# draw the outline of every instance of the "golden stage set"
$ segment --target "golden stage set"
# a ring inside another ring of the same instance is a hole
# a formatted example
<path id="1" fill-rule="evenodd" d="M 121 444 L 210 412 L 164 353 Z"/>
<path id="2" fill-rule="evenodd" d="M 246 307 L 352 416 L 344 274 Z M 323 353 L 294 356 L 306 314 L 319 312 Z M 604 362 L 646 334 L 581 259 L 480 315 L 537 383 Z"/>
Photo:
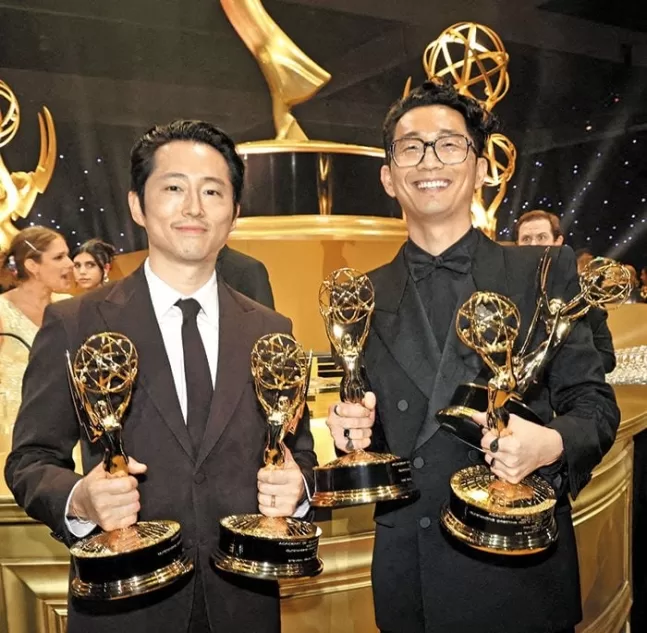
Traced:
<path id="1" fill-rule="evenodd" d="M 249 179 L 244 207 L 263 214 L 241 217 L 230 244 L 264 262 L 269 271 L 278 310 L 294 319 L 295 338 L 307 349 L 328 350 L 328 340 L 318 312 L 317 292 L 322 279 L 341 266 L 366 271 L 392 259 L 406 237 L 405 224 L 379 187 L 378 172 L 384 153 L 378 149 L 307 140 L 289 108 L 311 96 L 329 80 L 329 74 L 305 56 L 269 17 L 258 0 L 221 0 L 224 10 L 248 47 L 258 60 L 271 89 L 277 140 L 240 145 L 239 149 L 246 162 Z M 617 385 L 616 390 L 623 418 L 614 447 L 595 471 L 593 479 L 573 504 L 580 561 L 584 618 L 578 633 L 617 633 L 628 630 L 628 617 L 631 605 L 631 521 L 633 436 L 647 427 L 647 385 Z M 281 581 L 283 630 L 287 633 L 375 633 L 370 575 L 373 535 L 372 505 L 331 511 L 321 521 L 320 553 L 325 571 L 315 579 Z M 2 480 L 0 487 L 0 633 L 62 633 L 65 629 L 70 552 L 50 536 L 48 528 L 29 519 L 16 505 Z M 479 76 L 484 100 L 490 108 L 507 92 L 507 55 L 495 33 L 473 24 L 461 24 L 447 29 L 425 54 L 426 70 L 433 74 L 450 73 L 468 91 Z M 489 185 L 497 188 L 492 196 L 476 195 L 474 204 L 476 222 L 492 235 L 496 225 L 496 210 L 514 170 L 515 149 L 505 136 L 489 147 Z M 609 322 L 618 349 L 647 343 L 647 329 L 635 325 L 647 322 L 647 305 L 628 305 L 611 312 Z M 338 394 L 319 390 L 315 366 L 311 390 L 312 427 L 320 465 L 336 457 L 324 417 Z M 128 274 L 143 260 L 144 252 L 119 256 L 112 277 Z M 448 59 L 444 73 L 436 62 L 451 44 L 460 46 L 462 59 Z M 495 51 L 482 47 L 477 41 L 484 32 Z M 301 187 L 296 195 L 280 195 L 280 188 Z M 286 208 L 290 200 L 299 200 L 299 208 Z M 5 455 L 10 446 L 2 445 L 0 451 Z M 349 172 L 355 193 L 349 190 Z"/>

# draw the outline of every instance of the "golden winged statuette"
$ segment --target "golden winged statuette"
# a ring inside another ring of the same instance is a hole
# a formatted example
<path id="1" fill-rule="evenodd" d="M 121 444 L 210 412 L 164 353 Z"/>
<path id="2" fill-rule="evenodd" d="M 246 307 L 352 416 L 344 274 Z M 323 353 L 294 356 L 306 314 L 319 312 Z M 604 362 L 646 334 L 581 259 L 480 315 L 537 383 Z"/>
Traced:
<path id="1" fill-rule="evenodd" d="M 260 0 L 221 0 L 221 5 L 230 22 L 240 37 L 256 59 L 268 84 L 272 98 L 274 122 L 278 140 L 304 141 L 308 138 L 290 111 L 291 107 L 306 101 L 317 93 L 331 78 L 330 74 L 312 60 L 282 31 L 265 10 Z"/>
<path id="2" fill-rule="evenodd" d="M 19 230 L 12 223 L 19 218 L 25 218 L 30 212 L 38 194 L 44 193 L 51 179 L 56 161 L 56 137 L 53 119 L 48 109 L 43 107 L 42 113 L 37 113 L 40 131 L 40 153 L 37 167 L 32 172 L 18 172 L 10 173 L 0 154 L 0 250 L 6 250 Z M 7 84 L 0 80 L 0 149 L 9 144 L 17 132 L 20 122 L 20 110 L 16 96 Z M 8 108 L 3 111 L 3 101 L 8 102 Z"/>

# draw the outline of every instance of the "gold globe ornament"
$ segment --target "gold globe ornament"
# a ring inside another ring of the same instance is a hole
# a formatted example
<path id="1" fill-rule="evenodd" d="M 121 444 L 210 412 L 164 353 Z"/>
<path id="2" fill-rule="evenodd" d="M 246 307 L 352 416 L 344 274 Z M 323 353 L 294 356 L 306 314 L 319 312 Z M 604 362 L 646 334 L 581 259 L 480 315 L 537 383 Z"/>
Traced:
<path id="1" fill-rule="evenodd" d="M 484 154 L 488 167 L 483 187 L 479 188 L 474 194 L 472 202 L 472 224 L 483 231 L 490 239 L 495 239 L 496 233 L 496 214 L 507 192 L 507 186 L 515 171 L 517 154 L 516 148 L 510 139 L 501 133 L 494 133 L 488 139 Z M 486 191 L 489 193 L 493 191 L 493 195 L 486 195 Z"/>
<path id="2" fill-rule="evenodd" d="M 38 120 L 40 131 L 40 152 L 36 170 L 29 172 L 9 172 L 0 153 L 0 250 L 8 249 L 14 236 L 19 232 L 12 222 L 28 216 L 39 193 L 43 194 L 51 179 L 56 161 L 56 136 L 52 116 L 47 108 L 43 107 L 42 113 L 38 113 Z M 16 96 L 8 85 L 0 79 L 0 149 L 10 143 L 17 133 L 20 123 L 20 108 Z M 4 105 L 5 100 L 9 106 Z"/>
<path id="3" fill-rule="evenodd" d="M 459 93 L 476 99 L 489 111 L 506 95 L 510 84 L 507 68 L 509 57 L 499 36 L 491 29 L 481 24 L 470 22 L 462 22 L 453 25 L 444 30 L 437 39 L 430 43 L 423 54 L 423 66 L 429 79 L 451 77 L 452 82 Z"/>

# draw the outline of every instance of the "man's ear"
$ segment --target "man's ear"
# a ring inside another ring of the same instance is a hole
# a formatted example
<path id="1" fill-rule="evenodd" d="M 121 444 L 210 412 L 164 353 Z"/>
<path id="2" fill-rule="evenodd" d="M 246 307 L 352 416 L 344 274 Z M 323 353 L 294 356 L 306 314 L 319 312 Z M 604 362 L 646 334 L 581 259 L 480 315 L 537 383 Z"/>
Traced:
<path id="1" fill-rule="evenodd" d="M 561 246 L 564 242 L 564 239 L 562 235 L 561 235 L 555 239 L 555 245 Z"/>
<path id="2" fill-rule="evenodd" d="M 392 179 L 391 168 L 387 165 L 382 165 L 380 173 L 380 178 L 385 191 L 390 197 L 394 198 L 396 197 L 393 185 Z"/>
<path id="3" fill-rule="evenodd" d="M 236 226 L 240 213 L 240 204 L 236 204 L 234 208 L 234 211 L 232 220 L 231 225 L 229 230 L 229 234 L 231 233 Z"/>
<path id="4" fill-rule="evenodd" d="M 482 157 L 477 158 L 476 166 L 475 189 L 476 190 L 480 189 L 483 185 L 485 178 L 487 174 L 488 163 L 486 159 Z"/>
<path id="5" fill-rule="evenodd" d="M 135 223 L 144 228 L 146 228 L 145 216 L 139 197 L 136 192 L 132 191 L 128 191 L 128 204 L 130 209 L 131 215 Z"/>

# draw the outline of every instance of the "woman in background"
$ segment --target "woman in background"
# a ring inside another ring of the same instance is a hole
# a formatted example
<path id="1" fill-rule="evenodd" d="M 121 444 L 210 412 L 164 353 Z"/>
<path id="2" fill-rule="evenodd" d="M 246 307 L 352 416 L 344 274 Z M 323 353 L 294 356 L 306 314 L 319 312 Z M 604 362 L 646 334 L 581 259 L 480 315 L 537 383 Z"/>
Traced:
<path id="1" fill-rule="evenodd" d="M 96 238 L 94 238 L 81 245 L 75 252 L 73 257 L 74 267 L 74 276 L 77 286 L 86 291 L 92 290 L 101 286 L 109 282 L 109 274 L 116 251 L 115 247 Z"/>
<path id="2" fill-rule="evenodd" d="M 69 250 L 63 237 L 55 231 L 46 227 L 34 226 L 22 230 L 14 237 L 7 252 L 0 254 L 0 270 L 11 276 L 16 287 L 0 295 L 0 456 L 10 450 L 12 428 L 20 405 L 22 379 L 28 360 L 30 347 L 36 334 L 42 323 L 45 310 L 49 303 L 72 296 L 64 293 L 70 289 L 72 284 L 72 263 L 69 257 Z"/>

